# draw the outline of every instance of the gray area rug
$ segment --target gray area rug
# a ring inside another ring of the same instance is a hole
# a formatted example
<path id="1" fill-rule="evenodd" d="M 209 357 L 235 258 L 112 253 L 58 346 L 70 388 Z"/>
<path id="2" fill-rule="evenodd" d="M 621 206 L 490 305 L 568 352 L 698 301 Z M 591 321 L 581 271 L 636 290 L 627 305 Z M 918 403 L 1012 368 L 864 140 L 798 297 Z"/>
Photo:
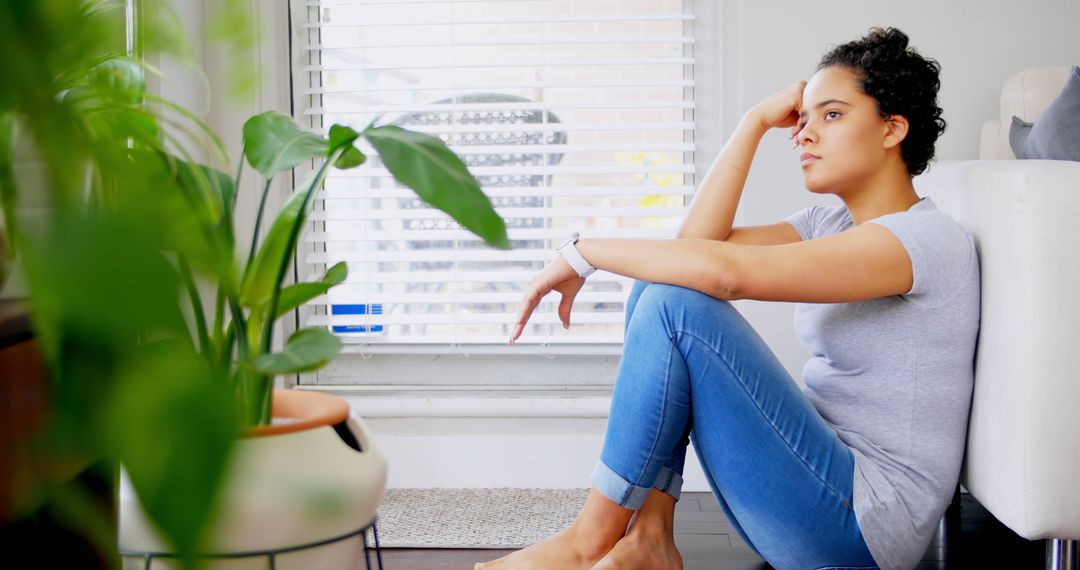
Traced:
<path id="1" fill-rule="evenodd" d="M 579 513 L 588 496 L 589 489 L 388 489 L 378 510 L 378 530 L 380 546 L 391 548 L 497 548 L 502 549 L 523 548 L 564 530 Z"/>

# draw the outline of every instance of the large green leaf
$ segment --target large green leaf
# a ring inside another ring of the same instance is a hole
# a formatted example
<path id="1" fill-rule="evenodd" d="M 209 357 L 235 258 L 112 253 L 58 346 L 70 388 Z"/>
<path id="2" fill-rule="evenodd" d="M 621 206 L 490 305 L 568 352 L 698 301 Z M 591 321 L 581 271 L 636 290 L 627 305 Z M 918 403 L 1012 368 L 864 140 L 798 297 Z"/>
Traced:
<path id="1" fill-rule="evenodd" d="M 219 491 L 237 428 L 233 395 L 225 378 L 215 376 L 188 343 L 160 342 L 147 345 L 119 372 L 117 384 L 108 403 L 105 420 L 106 434 L 112 453 L 127 470 L 134 488 L 145 511 L 188 563 L 193 554 L 204 550 L 208 527 L 214 517 Z"/>
<path id="2" fill-rule="evenodd" d="M 160 152 L 133 151 L 131 159 L 125 165 L 128 185 L 124 190 L 126 214 L 146 227 L 142 230 L 154 239 L 157 246 L 164 250 L 177 252 L 190 260 L 195 268 L 218 277 L 228 292 L 234 293 L 239 289 L 235 258 L 233 224 L 231 209 L 235 189 L 233 179 L 223 172 Z"/>
<path id="3" fill-rule="evenodd" d="M 244 153 L 252 167 L 268 178 L 281 171 L 289 170 L 311 158 L 326 155 L 328 147 L 325 139 L 300 127 L 291 117 L 277 112 L 267 112 L 252 117 L 243 125 Z"/>
<path id="4" fill-rule="evenodd" d="M 359 138 L 359 134 L 353 129 L 347 126 L 337 124 L 333 124 L 329 131 L 328 137 L 329 141 L 328 154 L 341 147 L 350 146 Z"/>
<path id="5" fill-rule="evenodd" d="M 366 156 L 353 146 L 353 142 L 360 137 L 358 133 L 350 127 L 336 124 L 331 126 L 329 133 L 329 145 L 327 153 L 329 155 L 339 148 L 343 147 L 347 147 L 343 154 L 335 161 L 334 166 L 340 169 L 348 169 L 353 168 L 362 164 L 366 161 Z"/>
<path id="6" fill-rule="evenodd" d="M 347 265 L 343 262 L 339 262 L 329 269 L 320 280 L 312 282 L 297 283 L 283 289 L 279 301 L 276 317 L 279 317 L 298 307 L 304 303 L 324 293 L 334 286 L 344 281 L 347 276 Z"/>
<path id="7" fill-rule="evenodd" d="M 366 156 L 361 153 L 357 148 L 351 146 L 335 161 L 334 165 L 336 168 L 344 170 L 356 167 L 366 162 Z"/>
<path id="8" fill-rule="evenodd" d="M 178 282 L 171 265 L 155 250 L 154 241 L 144 226 L 106 217 L 87 218 L 73 211 L 63 216 L 44 239 L 28 241 L 25 258 L 32 289 L 35 327 L 50 359 L 50 416 L 48 446 L 58 458 L 107 456 L 125 463 L 150 517 L 182 554 L 191 555 L 212 509 L 212 498 L 226 454 L 222 449 L 232 439 L 232 396 L 225 378 L 209 378 L 202 359 L 196 354 L 178 305 Z M 138 348 L 139 341 L 148 335 L 177 341 Z"/>
<path id="9" fill-rule="evenodd" d="M 57 213 L 56 222 L 44 239 L 24 241 L 27 252 L 24 259 L 30 286 L 36 328 L 51 323 L 64 331 L 63 336 L 41 335 L 44 344 L 58 343 L 57 349 L 63 349 L 63 343 L 84 341 L 95 346 L 107 345 L 125 346 L 150 331 L 188 335 L 179 304 L 179 277 L 163 255 L 157 249 L 151 227 L 132 219 L 87 216 L 80 212 Z M 104 364 L 107 355 L 102 354 L 100 364 Z M 62 367 L 73 363 L 57 362 Z"/>
<path id="10" fill-rule="evenodd" d="M 260 373 L 271 375 L 301 372 L 318 369 L 333 359 L 338 353 L 341 347 L 341 340 L 324 328 L 306 328 L 298 331 L 290 337 L 283 352 L 279 353 L 263 354 L 251 366 Z"/>
<path id="11" fill-rule="evenodd" d="M 403 129 L 395 125 L 365 128 L 363 135 L 378 152 L 383 162 L 397 180 L 415 191 L 424 202 L 447 213 L 463 226 L 476 234 L 489 244 L 502 249 L 510 249 L 504 221 L 495 211 L 487 197 L 483 194 L 477 181 L 460 158 L 437 137 Z"/>
<path id="12" fill-rule="evenodd" d="M 105 61 L 95 66 L 89 74 L 89 83 L 102 97 L 124 103 L 137 103 L 143 99 L 146 89 L 144 68 L 136 61 L 125 57 L 116 57 Z"/>
<path id="13" fill-rule="evenodd" d="M 192 205 L 201 210 L 200 214 L 205 216 L 205 221 L 212 225 L 216 225 L 221 222 L 225 211 L 225 204 L 230 203 L 234 190 L 234 182 L 228 174 L 206 166 L 173 158 L 178 184 L 192 194 Z"/>

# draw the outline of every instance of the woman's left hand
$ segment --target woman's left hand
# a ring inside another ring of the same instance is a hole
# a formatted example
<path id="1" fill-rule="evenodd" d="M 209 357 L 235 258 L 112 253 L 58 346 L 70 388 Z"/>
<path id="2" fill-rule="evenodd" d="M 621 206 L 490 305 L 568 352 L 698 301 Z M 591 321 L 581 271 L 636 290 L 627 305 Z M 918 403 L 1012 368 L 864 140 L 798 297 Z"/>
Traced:
<path id="1" fill-rule="evenodd" d="M 544 269 L 536 275 L 526 291 L 519 310 L 514 332 L 509 342 L 510 346 L 520 336 L 529 318 L 544 296 L 553 291 L 559 292 L 562 296 L 558 311 L 559 316 L 564 328 L 568 328 L 571 309 L 574 299 L 585 283 L 585 279 L 579 276 L 560 254 Z"/>

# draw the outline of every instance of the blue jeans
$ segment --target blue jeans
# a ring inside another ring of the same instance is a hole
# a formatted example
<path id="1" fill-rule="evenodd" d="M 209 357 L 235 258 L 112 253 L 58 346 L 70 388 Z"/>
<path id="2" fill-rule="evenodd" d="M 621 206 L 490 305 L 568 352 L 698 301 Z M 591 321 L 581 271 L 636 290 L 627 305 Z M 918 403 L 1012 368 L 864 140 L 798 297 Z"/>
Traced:
<path id="1" fill-rule="evenodd" d="M 603 450 L 590 480 L 599 492 L 623 507 L 638 510 L 653 487 L 679 498 L 687 444 L 692 440 L 711 488 L 723 512 L 745 542 L 776 569 L 849 568 L 877 568 L 863 537 L 852 506 L 854 456 L 824 421 L 756 331 L 729 302 L 678 286 L 637 282 L 628 300 L 624 350 L 615 386 Z"/>

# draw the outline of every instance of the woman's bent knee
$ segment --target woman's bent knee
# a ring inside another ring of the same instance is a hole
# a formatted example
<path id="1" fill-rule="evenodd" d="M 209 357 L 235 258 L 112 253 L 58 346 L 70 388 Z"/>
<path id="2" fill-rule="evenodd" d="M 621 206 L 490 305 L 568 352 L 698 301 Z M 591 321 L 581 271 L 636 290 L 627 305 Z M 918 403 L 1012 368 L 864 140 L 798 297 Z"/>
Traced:
<path id="1" fill-rule="evenodd" d="M 734 309 L 730 302 L 725 300 L 716 298 L 700 291 L 679 286 L 659 283 L 652 283 L 643 291 L 639 302 L 650 302 L 671 307 L 683 307 L 687 306 L 696 308 L 719 307 Z"/>
<path id="2" fill-rule="evenodd" d="M 673 285 L 654 283 L 648 285 L 636 300 L 633 317 L 629 321 L 640 321 L 637 326 L 663 328 L 671 337 L 677 331 L 684 331 L 692 329 L 705 330 L 727 330 L 732 327 L 742 330 L 752 328 L 748 323 L 729 301 L 715 298 L 699 291 Z M 652 319 L 654 324 L 645 324 Z"/>

